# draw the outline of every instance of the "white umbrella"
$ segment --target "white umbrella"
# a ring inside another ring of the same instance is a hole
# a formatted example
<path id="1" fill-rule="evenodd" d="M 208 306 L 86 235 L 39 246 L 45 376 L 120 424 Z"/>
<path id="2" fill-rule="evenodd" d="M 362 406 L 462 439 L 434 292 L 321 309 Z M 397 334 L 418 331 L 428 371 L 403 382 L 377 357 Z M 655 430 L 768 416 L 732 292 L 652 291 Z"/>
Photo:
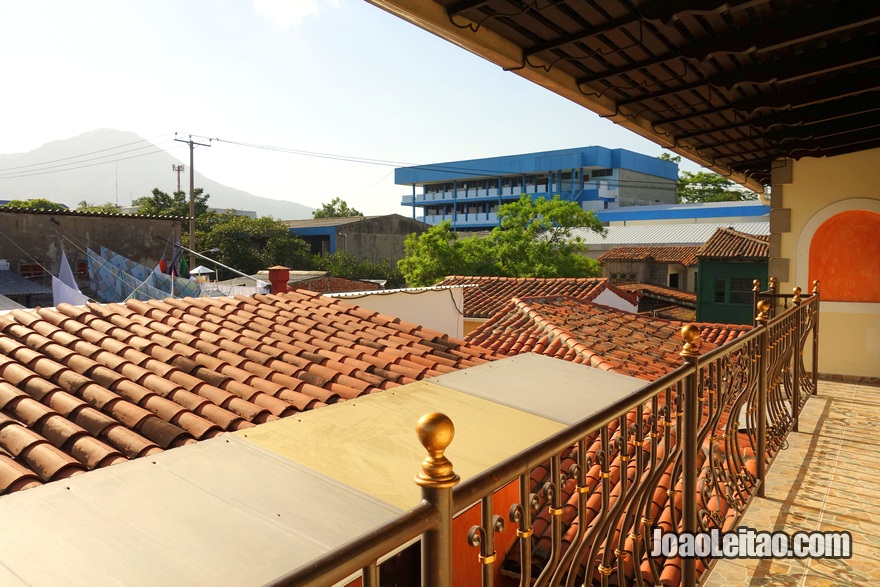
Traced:
<path id="1" fill-rule="evenodd" d="M 200 265 L 189 271 L 190 275 L 198 275 L 213 274 L 215 271 L 204 266 Z"/>

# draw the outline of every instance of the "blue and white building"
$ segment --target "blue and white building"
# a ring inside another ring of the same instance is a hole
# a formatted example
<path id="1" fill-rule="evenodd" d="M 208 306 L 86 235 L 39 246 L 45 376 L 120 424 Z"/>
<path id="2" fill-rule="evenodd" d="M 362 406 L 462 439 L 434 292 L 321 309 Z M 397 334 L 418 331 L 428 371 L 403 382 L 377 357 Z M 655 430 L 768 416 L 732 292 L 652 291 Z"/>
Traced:
<path id="1" fill-rule="evenodd" d="M 412 206 L 412 218 L 434 225 L 450 219 L 454 229 L 461 231 L 488 229 L 498 225 L 497 209 L 501 204 L 516 200 L 525 192 L 534 198 L 560 196 L 564 199 L 578 202 L 584 209 L 599 211 L 618 207 L 675 203 L 678 164 L 626 150 L 591 146 L 586 147 L 399 168 L 395 170 L 395 184 L 411 186 L 411 194 L 403 196 L 402 206 Z"/>

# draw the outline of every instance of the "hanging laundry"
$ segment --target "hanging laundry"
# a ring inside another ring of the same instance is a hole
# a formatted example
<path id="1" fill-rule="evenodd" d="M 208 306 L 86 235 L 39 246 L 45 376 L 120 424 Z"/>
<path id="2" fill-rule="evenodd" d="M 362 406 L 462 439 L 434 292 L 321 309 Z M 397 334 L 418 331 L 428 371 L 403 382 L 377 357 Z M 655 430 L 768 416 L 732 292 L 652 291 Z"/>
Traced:
<path id="1" fill-rule="evenodd" d="M 74 305 L 84 305 L 89 302 L 89 298 L 80 292 L 64 250 L 62 248 L 62 252 L 58 277 L 52 276 L 53 303 L 56 307 L 62 303 L 66 303 Z"/>
<path id="2" fill-rule="evenodd" d="M 169 297 L 199 297 L 201 293 L 198 284 L 187 279 L 161 275 L 108 249 L 101 247 L 101 255 L 89 250 L 88 255 L 90 282 L 99 299 L 105 302 L 120 302 L 130 299 L 146 300 L 153 299 L 163 299 Z"/>

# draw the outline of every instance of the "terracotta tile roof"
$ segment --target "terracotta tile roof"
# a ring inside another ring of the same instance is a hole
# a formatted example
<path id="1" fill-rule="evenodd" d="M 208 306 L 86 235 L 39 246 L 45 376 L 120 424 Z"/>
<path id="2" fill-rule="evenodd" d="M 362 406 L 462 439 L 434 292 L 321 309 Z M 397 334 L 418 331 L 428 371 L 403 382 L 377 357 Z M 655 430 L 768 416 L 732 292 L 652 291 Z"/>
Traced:
<path id="1" fill-rule="evenodd" d="M 680 329 L 683 323 L 646 317 L 566 297 L 515 299 L 505 308 L 465 338 L 471 341 L 508 354 L 534 352 L 650 380 L 654 380 L 682 365 Z M 551 557 L 552 527 L 549 501 L 540 490 L 552 477 L 547 463 L 533 468 L 530 475 L 530 493 L 537 495 L 539 501 L 532 524 L 534 533 L 533 570 L 540 571 Z M 673 531 L 672 509 L 681 516 L 681 481 L 675 482 L 672 476 L 674 464 L 670 463 L 650 500 L 650 516 L 665 531 Z M 578 539 L 578 515 L 580 494 L 575 491 L 576 479 L 570 475 L 559 487 L 562 509 L 562 553 Z M 700 348 L 703 353 L 749 330 L 750 326 L 697 324 L 701 329 Z M 587 492 L 586 519 L 588 524 L 594 523 L 604 500 L 600 466 L 594 464 L 586 475 Z M 612 459 L 608 468 L 611 504 L 619 497 L 624 475 L 631 480 L 637 476 L 636 459 L 625 462 L 618 456 Z M 661 585 L 680 585 L 680 559 L 668 559 L 661 564 Z M 520 550 L 515 545 L 508 552 L 502 565 L 505 574 L 518 576 L 520 571 Z M 595 464 L 602 447 L 599 431 L 595 431 L 586 441 L 588 457 Z M 577 462 L 577 445 L 562 455 L 561 469 L 568 472 Z M 610 446 L 621 439 L 617 420 L 612 420 L 607 429 Z M 745 451 L 747 468 L 754 474 L 756 466 L 749 446 Z M 654 585 L 650 569 L 643 563 L 640 576 Z M 725 520 L 732 520 L 733 511 L 722 512 Z M 631 425 L 635 421 L 635 411 L 626 415 Z M 639 569 L 629 569 L 626 574 L 639 576 Z M 643 448 L 650 452 L 651 439 L 646 439 Z M 705 453 L 699 450 L 698 457 L 702 468 Z M 627 452 L 632 455 L 636 448 L 629 442 Z M 633 550 L 630 538 L 624 549 Z M 704 468 L 701 475 L 706 476 L 709 469 Z"/>
<path id="2" fill-rule="evenodd" d="M 624 246 L 615 247 L 598 257 L 598 262 L 603 263 L 610 261 L 652 261 L 660 263 L 676 263 L 686 266 L 692 266 L 697 264 L 696 256 L 701 248 L 697 246 Z"/>
<path id="3" fill-rule="evenodd" d="M 579 299 L 590 301 L 606 290 L 613 291 L 633 304 L 637 304 L 637 296 L 621 290 L 610 284 L 606 278 L 528 278 L 469 276 L 448 276 L 436 286 L 465 285 L 475 285 L 479 287 L 464 288 L 464 315 L 468 317 L 481 318 L 489 318 L 504 307 L 515 297 L 569 296 Z"/>
<path id="4" fill-rule="evenodd" d="M 638 293 L 641 296 L 646 296 L 654 299 L 674 301 L 685 305 L 689 305 L 694 308 L 696 304 L 696 294 L 688 291 L 646 283 L 630 283 L 615 283 L 614 285 L 621 290 Z"/>
<path id="5" fill-rule="evenodd" d="M 651 381 L 683 365 L 679 353 L 682 342 L 680 333 L 683 322 L 658 319 L 630 313 L 568 297 L 515 299 L 489 320 L 466 336 L 467 341 L 506 355 L 534 352 L 621 373 Z M 749 330 L 751 326 L 699 324 L 702 334 L 702 352 L 709 350 Z"/>
<path id="6" fill-rule="evenodd" d="M 698 254 L 699 257 L 729 258 L 769 259 L 769 235 L 754 235 L 740 232 L 730 228 L 719 228 L 701 248 Z"/>
<path id="7" fill-rule="evenodd" d="M 0 495 L 176 447 L 344 400 L 500 358 L 489 351 L 429 329 L 310 292 L 300 291 L 282 294 L 141 302 L 19 310 L 0 316 Z"/>
<path id="8" fill-rule="evenodd" d="M 686 322 L 694 322 L 696 315 L 696 309 L 692 307 L 688 307 L 680 305 L 671 304 L 667 306 L 645 311 L 640 311 L 639 314 L 642 315 Z"/>

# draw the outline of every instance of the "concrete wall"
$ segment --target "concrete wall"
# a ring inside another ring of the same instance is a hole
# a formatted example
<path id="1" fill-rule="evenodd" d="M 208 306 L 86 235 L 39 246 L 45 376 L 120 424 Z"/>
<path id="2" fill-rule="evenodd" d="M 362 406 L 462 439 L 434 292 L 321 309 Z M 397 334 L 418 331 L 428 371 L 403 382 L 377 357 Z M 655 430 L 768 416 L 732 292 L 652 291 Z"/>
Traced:
<path id="1" fill-rule="evenodd" d="M 603 277 L 611 279 L 612 274 L 635 275 L 634 279 L 616 279 L 615 281 L 633 281 L 648 283 L 655 283 L 649 279 L 651 275 L 650 268 L 645 261 L 612 260 L 604 262 L 602 267 Z"/>
<path id="2" fill-rule="evenodd" d="M 61 235 L 71 240 L 64 240 L 64 250 L 75 273 L 77 261 L 86 261 L 86 247 L 97 250 L 101 245 L 147 267 L 154 267 L 167 249 L 166 257 L 170 257 L 171 246 L 166 241 L 179 241 L 181 233 L 181 220 L 174 220 L 121 215 L 105 215 L 70 213 L 53 213 L 0 211 L 0 259 L 6 259 L 10 265 L 10 269 L 18 274 L 21 263 L 33 263 L 32 258 L 40 263 L 53 275 L 58 275 L 61 252 Z"/>
<path id="3" fill-rule="evenodd" d="M 877 180 L 877 169 L 880 162 L 880 148 L 856 153 L 825 158 L 805 158 L 776 166 L 772 182 L 771 234 L 769 275 L 779 278 L 781 291 L 789 293 L 796 284 L 808 292 L 812 288 L 810 281 L 815 278 L 821 281 L 823 275 L 809 275 L 811 248 L 813 235 L 826 221 L 843 212 L 860 210 L 880 213 L 880 185 Z M 821 303 L 819 367 L 820 373 L 849 375 L 870 378 L 880 378 L 880 300 L 853 302 L 828 300 Z M 865 250 L 876 250 L 880 235 L 876 235 L 868 242 L 852 242 L 845 248 L 861 258 L 859 273 L 845 278 L 859 283 L 867 279 L 880 279 L 880 267 L 874 254 L 864 255 Z"/>
<path id="4" fill-rule="evenodd" d="M 695 291 L 696 285 L 696 267 L 687 267 L 674 263 L 670 264 L 636 260 L 630 261 L 616 260 L 614 261 L 606 261 L 603 265 L 603 277 L 611 279 L 613 274 L 635 274 L 634 281 L 663 286 L 669 286 L 669 274 L 679 274 L 679 282 L 678 289 L 690 291 Z M 615 281 L 633 281 L 625 279 L 615 279 Z"/>
<path id="5" fill-rule="evenodd" d="M 395 214 L 391 215 L 365 219 L 361 222 L 341 225 L 336 228 L 336 246 L 338 251 L 346 251 L 361 260 L 378 261 L 382 259 L 388 259 L 393 264 L 404 257 L 404 242 L 407 235 L 414 232 L 420 234 L 428 230 L 430 226 L 420 222 Z"/>
<path id="6" fill-rule="evenodd" d="M 628 312 L 634 313 L 638 311 L 638 304 L 633 304 L 628 300 L 619 296 L 616 292 L 606 289 L 599 294 L 592 302 L 595 303 L 607 306 Z"/>
<path id="7" fill-rule="evenodd" d="M 662 178 L 626 169 L 619 169 L 619 190 L 618 201 L 621 206 L 639 205 L 672 204 L 676 203 L 676 182 Z"/>
<path id="8" fill-rule="evenodd" d="M 417 324 L 421 326 L 442 332 L 454 338 L 462 339 L 465 333 L 463 326 L 463 317 L 460 310 L 463 306 L 463 288 L 450 288 L 439 290 L 418 290 L 377 292 L 354 296 L 349 295 L 337 296 L 340 300 Z"/>

